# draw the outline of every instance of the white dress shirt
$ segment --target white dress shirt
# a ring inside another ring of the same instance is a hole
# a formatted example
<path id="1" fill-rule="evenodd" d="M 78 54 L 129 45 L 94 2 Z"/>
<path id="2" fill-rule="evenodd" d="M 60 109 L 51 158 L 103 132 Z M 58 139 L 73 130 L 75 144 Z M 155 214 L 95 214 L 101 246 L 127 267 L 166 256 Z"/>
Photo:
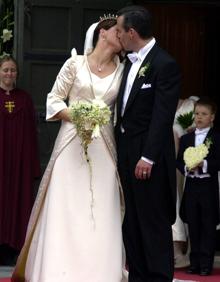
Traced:
<path id="1" fill-rule="evenodd" d="M 123 102 L 122 107 L 121 116 L 123 116 L 126 105 L 130 94 L 131 89 L 135 79 L 140 67 L 144 60 L 146 56 L 152 48 L 156 42 L 155 38 L 154 38 L 149 42 L 144 46 L 144 47 L 140 49 L 138 53 L 134 52 L 131 54 L 134 54 L 137 58 L 138 59 L 134 62 L 133 62 L 131 67 L 129 71 L 126 83 L 125 90 L 123 98 Z"/>
<path id="2" fill-rule="evenodd" d="M 135 52 L 131 53 L 131 56 L 134 57 L 130 59 L 132 63 L 132 65 L 129 71 L 126 83 L 125 90 L 123 98 L 122 108 L 121 112 L 121 116 L 123 116 L 124 112 L 130 93 L 132 87 L 135 79 L 139 70 L 139 69 L 145 58 L 156 42 L 155 38 L 152 38 L 145 46 L 138 51 L 138 53 Z M 141 159 L 148 163 L 149 163 L 152 165 L 155 163 L 151 160 L 142 156 Z M 123 127 L 122 129 L 122 133 L 124 131 Z"/>

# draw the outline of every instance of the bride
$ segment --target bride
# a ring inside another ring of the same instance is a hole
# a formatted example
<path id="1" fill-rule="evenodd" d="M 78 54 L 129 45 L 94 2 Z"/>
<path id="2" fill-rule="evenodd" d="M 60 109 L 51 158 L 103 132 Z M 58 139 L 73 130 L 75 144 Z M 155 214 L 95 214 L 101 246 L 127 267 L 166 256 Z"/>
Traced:
<path id="1" fill-rule="evenodd" d="M 121 228 L 123 213 L 123 199 L 116 167 L 116 157 L 112 123 L 104 127 L 101 132 L 101 137 L 93 140 L 88 149 L 88 153 L 91 159 L 93 180 L 92 185 L 94 202 L 92 219 L 91 214 L 90 174 L 88 164 L 82 152 L 81 142 L 76 133 L 74 125 L 70 122 L 68 106 L 76 100 L 91 101 L 95 98 L 100 98 L 113 110 L 122 75 L 123 67 L 116 54 L 121 51 L 121 46 L 117 36 L 115 17 L 109 16 L 101 19 L 95 29 L 93 39 L 94 50 L 87 55 L 79 56 L 73 49 L 71 58 L 67 60 L 59 72 L 54 85 L 47 99 L 47 120 L 51 121 L 61 119 L 62 123 L 54 148 L 52 155 L 41 182 L 38 193 L 29 222 L 25 243 L 20 254 L 11 282 L 25 281 L 32 282 L 117 282 L 126 281 L 124 274 L 124 265 L 122 235 Z"/>

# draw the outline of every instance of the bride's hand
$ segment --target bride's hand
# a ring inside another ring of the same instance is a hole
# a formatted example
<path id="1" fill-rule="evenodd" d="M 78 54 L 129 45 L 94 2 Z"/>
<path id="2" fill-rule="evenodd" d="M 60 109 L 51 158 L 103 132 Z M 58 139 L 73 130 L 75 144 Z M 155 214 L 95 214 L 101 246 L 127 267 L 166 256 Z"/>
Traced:
<path id="1" fill-rule="evenodd" d="M 55 118 L 70 122 L 71 122 L 71 120 L 69 114 L 69 109 L 67 108 L 68 109 L 64 109 L 57 113 L 55 117 Z"/>

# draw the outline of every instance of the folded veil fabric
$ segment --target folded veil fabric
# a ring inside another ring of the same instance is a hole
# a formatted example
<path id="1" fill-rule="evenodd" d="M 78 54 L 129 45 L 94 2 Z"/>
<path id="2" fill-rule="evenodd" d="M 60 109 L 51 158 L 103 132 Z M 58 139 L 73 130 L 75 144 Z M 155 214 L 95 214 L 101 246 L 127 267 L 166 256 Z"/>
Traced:
<path id="1" fill-rule="evenodd" d="M 93 39 L 94 31 L 98 24 L 98 22 L 94 23 L 88 28 L 88 29 L 86 33 L 86 35 L 84 45 L 84 54 L 87 54 L 89 50 L 91 50 L 93 47 Z"/>

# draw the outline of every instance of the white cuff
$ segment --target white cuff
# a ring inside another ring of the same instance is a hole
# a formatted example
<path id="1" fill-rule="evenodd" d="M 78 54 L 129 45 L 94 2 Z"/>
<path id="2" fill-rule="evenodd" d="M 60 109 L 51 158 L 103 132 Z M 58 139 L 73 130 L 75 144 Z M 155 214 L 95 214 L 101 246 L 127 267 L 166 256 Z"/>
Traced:
<path id="1" fill-rule="evenodd" d="M 141 159 L 148 163 L 152 165 L 154 164 L 154 161 L 151 160 L 142 156 Z"/>
<path id="2" fill-rule="evenodd" d="M 187 166 L 185 164 L 184 169 L 184 175 L 187 176 L 188 176 L 189 172 L 187 169 Z"/>
<path id="3" fill-rule="evenodd" d="M 68 108 L 67 107 L 66 103 L 64 101 L 60 100 L 52 100 L 54 101 L 49 101 L 51 102 L 47 104 L 47 109 L 46 120 L 49 121 L 55 121 L 58 119 L 54 118 L 55 115 L 64 109 Z"/>
<path id="4" fill-rule="evenodd" d="M 203 161 L 203 165 L 202 169 L 203 173 L 207 173 L 208 169 L 208 165 L 207 160 L 205 160 Z"/>

